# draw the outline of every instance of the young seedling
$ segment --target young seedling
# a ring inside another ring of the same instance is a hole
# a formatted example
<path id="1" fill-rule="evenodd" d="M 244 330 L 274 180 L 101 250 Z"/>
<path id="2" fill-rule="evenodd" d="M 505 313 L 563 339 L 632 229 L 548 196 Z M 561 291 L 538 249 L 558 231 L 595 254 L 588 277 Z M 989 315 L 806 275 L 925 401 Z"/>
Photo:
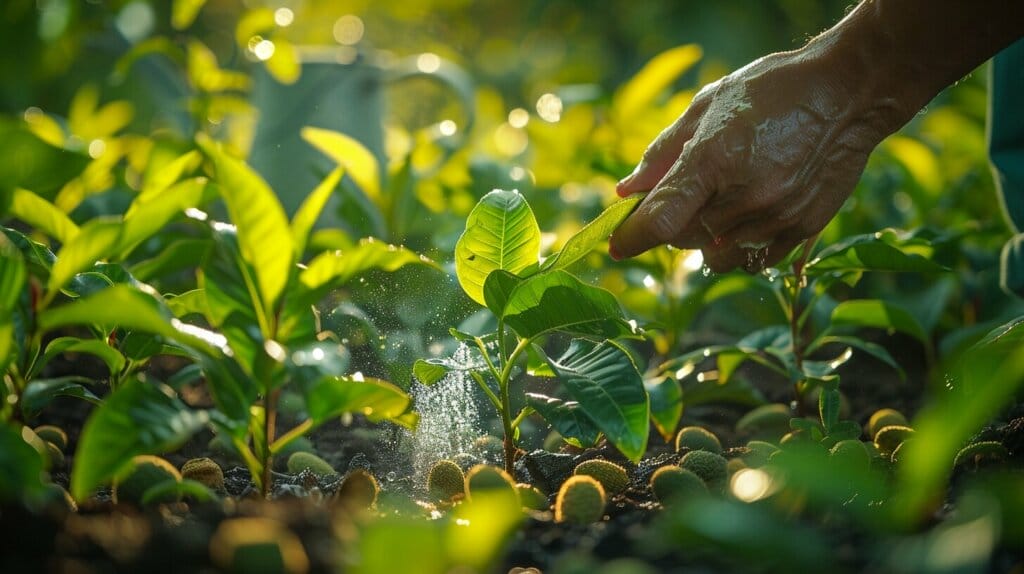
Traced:
<path id="1" fill-rule="evenodd" d="M 465 231 L 456 245 L 456 273 L 465 294 L 491 311 L 496 325 L 495 332 L 477 336 L 452 330 L 453 336 L 477 349 L 481 366 L 469 371 L 502 419 L 504 467 L 512 475 L 518 427 L 528 415 L 537 412 L 568 441 L 577 445 L 593 445 L 602 434 L 632 461 L 638 461 L 647 447 L 649 403 L 641 376 L 629 353 L 614 338 L 636 336 L 637 329 L 626 321 L 614 296 L 608 291 L 585 284 L 566 270 L 604 240 L 640 200 L 636 198 L 617 202 L 565 243 L 564 249 L 542 261 L 539 256 L 540 231 L 533 212 L 523 196 L 517 191 L 494 190 L 483 197 L 469 215 Z M 553 376 L 562 383 L 565 396 L 525 395 L 526 405 L 515 413 L 512 387 L 523 358 L 529 358 L 527 370 L 538 376 Z M 432 384 L 444 377 L 447 367 L 439 361 L 420 361 L 414 366 L 414 373 L 423 384 Z M 553 332 L 575 336 L 562 356 L 552 360 L 540 343 Z"/>

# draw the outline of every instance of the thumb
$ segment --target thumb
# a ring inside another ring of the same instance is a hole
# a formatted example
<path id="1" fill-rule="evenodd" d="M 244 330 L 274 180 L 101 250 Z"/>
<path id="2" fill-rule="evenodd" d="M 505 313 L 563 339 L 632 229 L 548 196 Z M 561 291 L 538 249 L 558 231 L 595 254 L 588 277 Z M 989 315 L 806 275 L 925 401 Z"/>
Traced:
<path id="1" fill-rule="evenodd" d="M 632 257 L 658 245 L 667 243 L 673 240 L 681 230 L 685 229 L 710 197 L 710 193 L 697 176 L 682 176 L 680 166 L 683 162 L 681 158 L 673 170 L 644 200 L 632 215 L 619 226 L 609 239 L 609 253 L 615 259 Z"/>
<path id="2" fill-rule="evenodd" d="M 622 179 L 617 185 L 617 194 L 623 197 L 639 192 L 650 190 L 663 179 L 681 154 L 684 146 L 693 136 L 706 106 L 701 102 L 692 105 L 672 124 L 663 130 L 645 151 L 640 162 L 631 174 Z"/>

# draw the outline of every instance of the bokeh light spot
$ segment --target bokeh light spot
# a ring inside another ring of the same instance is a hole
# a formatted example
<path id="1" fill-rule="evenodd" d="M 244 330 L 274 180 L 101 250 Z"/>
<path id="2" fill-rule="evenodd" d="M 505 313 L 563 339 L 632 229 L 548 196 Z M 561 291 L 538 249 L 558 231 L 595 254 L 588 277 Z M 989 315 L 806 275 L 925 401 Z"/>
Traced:
<path id="1" fill-rule="evenodd" d="M 541 119 L 550 123 L 555 123 L 560 121 L 563 108 L 562 100 L 556 95 L 551 93 L 546 93 L 538 98 L 536 105 L 537 112 Z"/>
<path id="2" fill-rule="evenodd" d="M 457 131 L 458 126 L 455 122 L 449 119 L 446 119 L 439 123 L 438 128 L 441 135 L 446 136 L 450 136 L 454 135 Z"/>
<path id="3" fill-rule="evenodd" d="M 281 27 L 286 27 L 291 25 L 294 20 L 294 12 L 290 9 L 286 7 L 281 7 L 274 11 L 274 20 L 277 25 Z"/>
<path id="4" fill-rule="evenodd" d="M 733 475 L 730 482 L 730 487 L 734 496 L 745 502 L 754 502 L 768 496 L 773 491 L 773 482 L 771 476 L 766 472 L 760 469 L 747 469 L 740 470 Z"/>
<path id="5" fill-rule="evenodd" d="M 430 74 L 437 72 L 439 70 L 441 63 L 440 57 L 438 55 L 431 53 L 424 53 L 418 56 L 416 65 L 418 70 L 423 73 Z"/>
<path id="6" fill-rule="evenodd" d="M 515 108 L 508 113 L 508 122 L 512 127 L 519 128 L 525 127 L 529 121 L 529 112 L 522 108 Z"/>
<path id="7" fill-rule="evenodd" d="M 349 14 L 341 17 L 336 21 L 333 27 L 333 36 L 336 41 L 341 44 L 350 46 L 359 43 L 362 39 L 364 35 L 365 29 L 363 21 L 357 16 Z"/>
<path id="8" fill-rule="evenodd" d="M 152 9 L 146 2 L 130 2 L 121 10 L 116 19 L 115 26 L 120 33 L 130 42 L 134 43 L 144 38 L 149 35 L 153 28 L 155 23 L 155 17 Z"/>
<path id="9" fill-rule="evenodd" d="M 275 50 L 275 46 L 273 42 L 266 39 L 262 39 L 253 46 L 252 50 L 255 56 L 261 61 L 265 61 L 271 58 L 274 54 Z"/>

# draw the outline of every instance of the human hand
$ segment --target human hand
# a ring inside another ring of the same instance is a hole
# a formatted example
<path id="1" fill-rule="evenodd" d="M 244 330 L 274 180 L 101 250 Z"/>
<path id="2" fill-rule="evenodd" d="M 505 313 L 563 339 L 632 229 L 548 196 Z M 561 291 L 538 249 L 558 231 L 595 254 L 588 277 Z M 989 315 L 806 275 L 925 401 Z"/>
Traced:
<path id="1" fill-rule="evenodd" d="M 739 267 L 754 273 L 783 259 L 798 243 L 822 230 L 852 192 L 874 147 L 914 114 L 890 99 L 875 97 L 855 81 L 839 62 L 810 46 L 801 51 L 769 55 L 706 87 L 696 96 L 688 110 L 650 145 L 634 172 L 619 183 L 617 190 L 621 196 L 652 190 L 637 209 L 610 238 L 610 252 L 614 258 L 632 257 L 660 244 L 702 250 L 706 264 L 717 273 Z"/>

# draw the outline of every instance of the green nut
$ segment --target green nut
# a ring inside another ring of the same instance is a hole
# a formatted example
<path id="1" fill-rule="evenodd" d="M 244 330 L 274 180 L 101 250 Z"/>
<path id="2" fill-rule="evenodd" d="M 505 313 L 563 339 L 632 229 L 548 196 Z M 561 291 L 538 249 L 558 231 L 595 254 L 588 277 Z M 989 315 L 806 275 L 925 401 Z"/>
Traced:
<path id="1" fill-rule="evenodd" d="M 858 439 L 849 439 L 837 442 L 830 450 L 830 456 L 838 460 L 845 460 L 859 466 L 869 466 L 871 459 L 871 454 L 866 445 Z"/>
<path id="2" fill-rule="evenodd" d="M 707 487 L 704 481 L 691 471 L 674 465 L 667 465 L 656 470 L 650 479 L 650 486 L 656 499 L 664 505 L 676 500 L 682 499 L 686 497 L 707 492 Z"/>
<path id="3" fill-rule="evenodd" d="M 355 469 L 347 474 L 342 481 L 335 495 L 335 501 L 350 509 L 367 509 L 372 507 L 376 501 L 380 490 L 378 482 L 372 474 L 364 469 Z"/>
<path id="4" fill-rule="evenodd" d="M 555 521 L 576 524 L 588 524 L 599 521 L 603 517 L 606 500 L 605 492 L 600 482 L 588 475 L 574 475 L 564 482 L 558 492 L 555 504 Z"/>
<path id="5" fill-rule="evenodd" d="M 717 486 L 723 484 L 728 477 L 727 460 L 720 455 L 704 451 L 692 451 L 683 456 L 679 463 L 679 466 L 694 473 L 710 486 Z"/>
<path id="6" fill-rule="evenodd" d="M 306 437 L 299 437 L 288 442 L 285 446 L 275 453 L 274 460 L 276 470 L 287 471 L 287 461 L 295 452 L 302 452 L 315 453 L 316 450 L 312 442 Z"/>
<path id="7" fill-rule="evenodd" d="M 697 450 L 702 450 L 718 454 L 722 454 L 722 446 L 718 438 L 708 430 L 702 427 L 696 426 L 689 426 L 681 429 L 677 434 L 675 444 L 676 452 L 680 452 L 685 448 L 692 451 Z"/>
<path id="8" fill-rule="evenodd" d="M 427 488 L 430 497 L 434 502 L 447 503 L 457 496 L 463 496 L 465 492 L 465 475 L 458 464 L 450 460 L 440 460 L 432 466 L 428 475 Z"/>
<path id="9" fill-rule="evenodd" d="M 329 464 L 319 457 L 311 453 L 299 451 L 292 454 L 288 459 L 287 469 L 289 473 L 297 475 L 307 470 L 318 476 L 337 476 L 337 471 Z"/>
<path id="10" fill-rule="evenodd" d="M 890 425 L 882 428 L 875 434 L 874 443 L 880 452 L 889 457 L 899 446 L 903 442 L 913 435 L 914 431 L 911 427 L 896 425 Z"/>
<path id="11" fill-rule="evenodd" d="M 66 432 L 59 427 L 52 425 L 42 425 L 33 429 L 37 436 L 43 440 L 52 443 L 62 452 L 66 450 L 68 445 L 68 436 Z"/>
<path id="12" fill-rule="evenodd" d="M 735 430 L 739 433 L 767 439 L 776 440 L 790 430 L 789 422 L 793 415 L 792 410 L 785 404 L 766 404 L 758 407 L 748 412 L 736 422 Z"/>
<path id="13" fill-rule="evenodd" d="M 624 468 L 619 465 L 609 461 L 600 459 L 593 459 L 581 463 L 577 465 L 574 471 L 574 475 L 588 475 L 599 481 L 608 495 L 618 494 L 627 488 L 629 484 L 629 478 Z"/>
<path id="14" fill-rule="evenodd" d="M 965 466 L 976 468 L 982 463 L 988 461 L 1005 461 L 1009 456 L 1009 452 L 1003 444 L 997 441 L 983 441 L 971 444 L 961 449 L 957 454 L 954 461 L 954 467 L 961 466 Z"/>
<path id="15" fill-rule="evenodd" d="M 867 436 L 873 440 L 878 432 L 883 428 L 889 426 L 900 426 L 907 427 L 909 424 L 905 416 L 897 410 L 889 408 L 883 408 L 872 414 L 866 426 Z"/>
<path id="16" fill-rule="evenodd" d="M 130 471 L 115 482 L 113 490 L 113 500 L 118 503 L 132 503 L 138 505 L 142 503 L 143 497 L 149 489 L 162 483 L 170 481 L 180 482 L 182 477 L 177 468 L 167 461 L 159 457 L 148 455 L 140 455 L 132 458 Z M 155 502 L 169 502 L 175 500 L 161 500 Z"/>
<path id="17" fill-rule="evenodd" d="M 211 559 L 220 570 L 234 574 L 255 573 L 306 574 L 310 566 L 308 557 L 299 538 L 278 521 L 261 517 L 244 517 L 223 520 L 211 538 L 209 550 Z"/>
<path id="18" fill-rule="evenodd" d="M 514 481 L 504 470 L 493 466 L 480 464 L 470 469 L 465 478 L 465 491 L 471 500 L 473 496 L 485 493 L 511 493 L 517 496 Z"/>
<path id="19" fill-rule="evenodd" d="M 211 459 L 206 457 L 192 459 L 183 464 L 181 468 L 181 474 L 183 478 L 193 480 L 202 484 L 208 488 L 216 492 L 224 492 L 224 476 L 222 468 L 215 462 Z"/>
<path id="20" fill-rule="evenodd" d="M 521 504 L 524 508 L 535 510 L 546 510 L 549 506 L 547 496 L 542 493 L 539 489 L 531 485 L 523 483 L 519 483 L 515 485 Z"/>

